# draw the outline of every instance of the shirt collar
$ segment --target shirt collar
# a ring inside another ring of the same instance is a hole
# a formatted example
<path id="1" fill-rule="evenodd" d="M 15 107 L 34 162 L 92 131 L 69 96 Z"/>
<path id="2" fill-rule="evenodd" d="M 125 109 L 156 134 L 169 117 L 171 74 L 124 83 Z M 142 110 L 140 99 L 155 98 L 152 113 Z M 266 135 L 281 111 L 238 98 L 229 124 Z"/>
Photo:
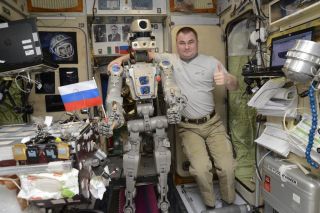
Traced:
<path id="1" fill-rule="evenodd" d="M 185 60 L 181 58 L 180 59 L 185 62 L 188 63 L 190 62 L 198 56 L 198 52 L 193 58 L 186 60 Z"/>

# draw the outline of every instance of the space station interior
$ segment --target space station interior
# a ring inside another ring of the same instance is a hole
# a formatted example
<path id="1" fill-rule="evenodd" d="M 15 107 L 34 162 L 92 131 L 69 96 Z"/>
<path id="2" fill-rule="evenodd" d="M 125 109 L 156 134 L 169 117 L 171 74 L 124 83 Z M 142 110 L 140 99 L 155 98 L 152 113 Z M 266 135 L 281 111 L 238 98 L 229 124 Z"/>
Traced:
<path id="1" fill-rule="evenodd" d="M 65 0 L 0 0 L 0 212 L 17 213 L 51 212 L 92 213 L 299 213 L 320 213 L 320 137 L 319 116 L 320 62 L 320 1 L 315 0 Z"/>

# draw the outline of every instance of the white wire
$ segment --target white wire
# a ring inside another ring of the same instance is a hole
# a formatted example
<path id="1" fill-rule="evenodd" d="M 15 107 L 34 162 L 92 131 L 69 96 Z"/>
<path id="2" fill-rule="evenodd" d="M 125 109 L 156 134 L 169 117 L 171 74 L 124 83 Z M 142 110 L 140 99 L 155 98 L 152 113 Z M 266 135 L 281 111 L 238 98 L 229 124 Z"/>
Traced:
<path id="1" fill-rule="evenodd" d="M 258 166 L 255 171 L 256 172 L 256 176 L 257 176 L 260 182 L 262 182 L 262 178 L 261 180 L 258 172 L 258 168 L 260 172 L 260 165 L 264 158 L 272 152 L 271 150 L 269 151 L 264 155 L 262 156 L 257 165 Z"/>
<path id="2" fill-rule="evenodd" d="M 269 151 L 264 155 L 262 156 L 258 163 L 258 168 L 260 168 L 260 165 L 261 163 L 267 155 L 269 155 L 272 151 L 271 150 Z"/>
<path id="3" fill-rule="evenodd" d="M 32 82 L 37 85 L 41 85 L 41 82 L 34 80 L 31 79 L 29 75 L 27 76 L 29 77 L 23 76 L 25 75 L 20 75 L 21 71 L 15 78 L 15 82 L 18 89 L 23 92 L 25 93 L 29 93 L 32 91 L 30 90 L 25 90 L 20 87 L 18 81 L 18 77 L 19 77 L 26 81 L 27 82 Z"/>
<path id="4" fill-rule="evenodd" d="M 15 83 L 18 89 L 24 93 L 29 93 L 32 91 L 28 91 L 24 90 L 20 87 L 18 82 L 17 79 L 19 76 L 18 74 L 15 78 Z"/>

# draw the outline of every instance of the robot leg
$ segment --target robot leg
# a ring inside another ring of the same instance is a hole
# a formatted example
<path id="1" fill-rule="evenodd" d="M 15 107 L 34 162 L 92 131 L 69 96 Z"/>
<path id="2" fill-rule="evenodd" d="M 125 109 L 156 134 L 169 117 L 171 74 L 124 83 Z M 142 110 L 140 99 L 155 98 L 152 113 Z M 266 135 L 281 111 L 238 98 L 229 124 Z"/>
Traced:
<path id="1" fill-rule="evenodd" d="M 131 213 L 135 212 L 135 206 L 134 199 L 136 192 L 135 186 L 138 168 L 140 157 L 140 153 L 139 153 L 141 138 L 138 133 L 136 133 L 130 132 L 129 141 L 129 142 L 131 146 L 129 150 L 123 157 L 123 165 L 124 173 L 126 177 L 126 191 L 125 189 L 126 202 L 124 208 L 124 213 Z"/>
<path id="2" fill-rule="evenodd" d="M 156 132 L 154 136 L 154 142 L 155 146 L 154 150 L 154 154 L 156 165 L 157 174 L 159 175 L 158 182 L 158 189 L 159 195 L 158 204 L 158 208 L 160 208 L 161 212 L 166 213 L 168 212 L 170 204 L 167 197 L 168 188 L 167 181 L 167 177 L 170 170 L 171 158 L 171 153 L 169 149 L 170 145 L 170 143 L 167 137 L 167 135 L 164 128 L 162 129 L 156 129 Z"/>

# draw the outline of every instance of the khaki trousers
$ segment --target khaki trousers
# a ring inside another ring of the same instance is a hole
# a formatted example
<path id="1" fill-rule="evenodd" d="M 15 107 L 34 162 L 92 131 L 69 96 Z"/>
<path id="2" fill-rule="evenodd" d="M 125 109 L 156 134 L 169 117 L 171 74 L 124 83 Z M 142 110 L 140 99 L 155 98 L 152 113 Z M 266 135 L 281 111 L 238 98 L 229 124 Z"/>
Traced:
<path id="1" fill-rule="evenodd" d="M 195 179 L 198 185 L 205 204 L 209 206 L 215 206 L 215 195 L 213 189 L 213 183 L 212 164 L 209 155 L 213 158 L 214 164 L 219 181 L 221 196 L 224 201 L 231 204 L 235 198 L 235 179 L 234 175 L 235 165 L 235 161 L 233 157 L 232 147 L 225 130 L 219 115 L 216 115 L 204 124 L 194 124 L 181 122 L 178 126 L 178 131 L 181 141 L 183 150 L 190 163 L 189 172 Z"/>

